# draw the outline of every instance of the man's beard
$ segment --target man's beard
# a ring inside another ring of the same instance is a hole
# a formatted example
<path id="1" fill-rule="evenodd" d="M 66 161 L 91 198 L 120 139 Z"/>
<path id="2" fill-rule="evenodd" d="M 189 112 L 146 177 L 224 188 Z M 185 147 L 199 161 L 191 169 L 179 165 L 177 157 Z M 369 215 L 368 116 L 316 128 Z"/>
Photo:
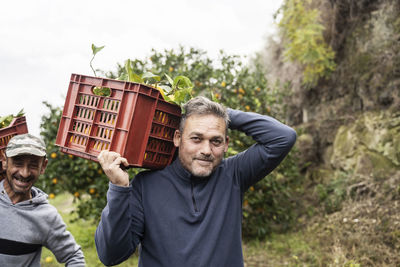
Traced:
<path id="1" fill-rule="evenodd" d="M 13 179 L 27 183 L 29 183 L 35 179 L 36 178 L 32 175 L 31 175 L 26 178 L 21 177 L 23 176 L 17 175 L 11 175 L 11 179 L 7 178 L 8 180 L 9 185 L 14 193 L 17 194 L 26 194 L 26 192 L 22 191 L 17 191 L 17 190 L 13 182 Z"/>

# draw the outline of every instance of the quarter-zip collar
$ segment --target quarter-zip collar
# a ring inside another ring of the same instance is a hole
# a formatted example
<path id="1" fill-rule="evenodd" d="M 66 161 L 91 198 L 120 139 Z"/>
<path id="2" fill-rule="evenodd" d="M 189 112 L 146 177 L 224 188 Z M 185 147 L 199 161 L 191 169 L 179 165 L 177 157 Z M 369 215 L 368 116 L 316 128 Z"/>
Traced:
<path id="1" fill-rule="evenodd" d="M 175 173 L 177 177 L 187 182 L 191 182 L 191 177 L 192 177 L 191 173 L 184 168 L 179 159 L 178 157 L 169 167 L 172 168 L 173 172 Z"/>

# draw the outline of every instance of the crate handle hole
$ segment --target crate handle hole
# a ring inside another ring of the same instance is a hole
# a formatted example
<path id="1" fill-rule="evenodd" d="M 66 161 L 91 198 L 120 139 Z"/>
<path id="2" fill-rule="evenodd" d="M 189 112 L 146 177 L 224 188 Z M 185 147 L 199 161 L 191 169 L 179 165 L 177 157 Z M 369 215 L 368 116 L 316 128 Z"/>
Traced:
<path id="1" fill-rule="evenodd" d="M 95 95 L 103 97 L 111 97 L 112 91 L 109 87 L 95 86 L 94 85 L 91 89 L 92 93 Z"/>

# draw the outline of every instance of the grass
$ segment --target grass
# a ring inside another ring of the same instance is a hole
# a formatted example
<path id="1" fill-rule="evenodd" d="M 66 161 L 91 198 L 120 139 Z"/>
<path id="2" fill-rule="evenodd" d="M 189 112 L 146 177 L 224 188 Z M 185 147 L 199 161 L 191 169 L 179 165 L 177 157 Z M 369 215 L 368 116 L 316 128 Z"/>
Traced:
<path id="1" fill-rule="evenodd" d="M 277 234 L 273 234 L 264 241 L 250 241 L 244 244 L 244 252 L 246 264 L 246 267 L 289 266 L 311 266 L 325 266 L 321 261 L 323 256 L 318 248 L 317 240 L 309 240 L 305 238 L 304 233 L 300 232 L 292 232 L 294 233 Z"/>
<path id="2" fill-rule="evenodd" d="M 50 200 L 50 203 L 56 207 L 63 218 L 64 222 L 67 224 L 67 230 L 71 232 L 77 242 L 82 248 L 86 261 L 87 266 L 90 267 L 104 266 L 98 258 L 94 241 L 94 234 L 97 226 L 91 222 L 80 219 L 73 222 L 70 221 L 76 218 L 76 215 L 70 213 L 74 207 L 71 195 L 67 194 L 62 194 Z M 53 267 L 64 266 L 64 264 L 58 263 L 53 253 L 46 248 L 43 248 L 41 260 L 41 266 L 46 267 Z M 138 258 L 134 255 L 128 261 L 116 266 L 126 267 L 137 266 L 138 262 Z"/>

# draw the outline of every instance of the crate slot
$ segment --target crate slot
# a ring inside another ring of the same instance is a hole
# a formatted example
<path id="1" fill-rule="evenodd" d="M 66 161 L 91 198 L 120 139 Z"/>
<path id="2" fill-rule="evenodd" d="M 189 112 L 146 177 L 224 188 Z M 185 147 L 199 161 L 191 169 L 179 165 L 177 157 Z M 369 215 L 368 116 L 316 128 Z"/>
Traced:
<path id="1" fill-rule="evenodd" d="M 164 141 L 159 139 L 151 138 L 150 138 L 147 144 L 146 151 L 146 152 L 153 151 L 159 151 L 163 153 L 170 153 L 174 148 L 174 146 L 172 142 Z"/>
<path id="2" fill-rule="evenodd" d="M 93 120 L 94 119 L 94 115 L 95 111 L 93 109 L 89 109 L 84 107 L 77 107 L 76 116 L 78 118 L 89 120 Z"/>
<path id="3" fill-rule="evenodd" d="M 97 137 L 104 139 L 111 140 L 113 132 L 113 129 L 111 128 L 103 127 L 99 126 L 97 129 L 96 136 Z"/>
<path id="4" fill-rule="evenodd" d="M 146 151 L 153 151 L 157 150 L 159 144 L 158 140 L 154 139 L 150 139 L 147 144 Z"/>
<path id="5" fill-rule="evenodd" d="M 112 113 L 106 112 L 101 111 L 100 113 L 100 117 L 99 122 L 106 124 L 112 125 L 116 125 L 115 124 L 117 118 L 117 115 Z"/>
<path id="6" fill-rule="evenodd" d="M 159 151 L 166 153 L 170 153 L 174 147 L 173 143 L 165 142 L 161 142 L 159 146 Z"/>
<path id="7" fill-rule="evenodd" d="M 155 163 L 163 165 L 168 163 L 169 159 L 169 156 L 167 155 L 157 154 L 155 161 Z"/>
<path id="8" fill-rule="evenodd" d="M 101 108 L 108 110 L 116 112 L 118 112 L 119 108 L 119 103 L 120 103 L 119 101 L 107 98 L 108 99 L 105 99 L 103 103 L 103 107 Z"/>
<path id="9" fill-rule="evenodd" d="M 88 123 L 78 121 L 74 121 L 74 124 L 72 130 L 75 132 L 87 135 L 89 135 L 91 130 L 92 125 Z"/>
<path id="10" fill-rule="evenodd" d="M 167 127 L 154 123 L 153 122 L 152 127 L 150 133 L 152 136 L 166 138 L 164 139 L 172 140 L 174 136 L 175 130 L 175 129 Z"/>
<path id="11" fill-rule="evenodd" d="M 96 150 L 100 152 L 102 150 L 107 150 L 109 149 L 110 143 L 102 140 L 96 140 L 94 144 L 94 150 Z"/>
<path id="12" fill-rule="evenodd" d="M 155 117 L 154 115 L 153 121 L 156 122 L 166 125 L 171 126 L 169 127 L 177 128 L 179 125 L 180 118 L 177 118 L 177 117 L 162 111 L 158 110 L 155 111 Z"/>
<path id="13" fill-rule="evenodd" d="M 93 95 L 89 95 L 81 94 L 79 100 L 79 104 L 92 107 L 97 107 L 99 102 L 99 97 Z"/>
<path id="14" fill-rule="evenodd" d="M 72 134 L 70 138 L 70 144 L 75 145 L 82 146 L 82 147 L 86 146 L 86 145 L 88 141 L 88 137 L 83 136 L 78 134 Z"/>
<path id="15" fill-rule="evenodd" d="M 144 161 L 147 161 L 152 162 L 156 154 L 157 153 L 153 152 L 147 151 L 144 156 Z"/>
<path id="16" fill-rule="evenodd" d="M 15 136 L 15 134 L 11 134 L 0 138 L 0 147 L 6 147 L 10 139 L 14 136 Z"/>

